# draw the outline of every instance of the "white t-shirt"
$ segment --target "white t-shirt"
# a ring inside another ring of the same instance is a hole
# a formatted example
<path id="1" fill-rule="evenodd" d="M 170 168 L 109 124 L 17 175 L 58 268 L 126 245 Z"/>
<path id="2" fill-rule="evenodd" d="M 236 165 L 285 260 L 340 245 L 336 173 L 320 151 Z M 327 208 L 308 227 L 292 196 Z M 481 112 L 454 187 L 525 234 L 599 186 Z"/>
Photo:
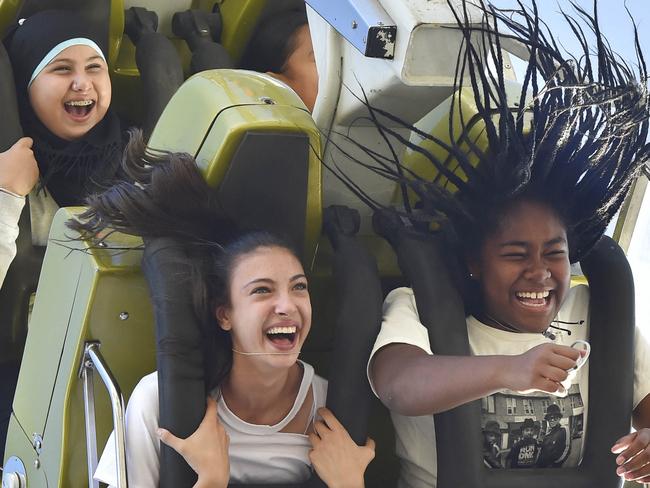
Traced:
<path id="1" fill-rule="evenodd" d="M 588 382 L 589 361 L 576 373 L 571 373 L 571 386 L 563 396 L 540 393 L 525 395 L 510 391 L 498 392 L 483 399 L 481 425 L 487 430 L 487 422 L 498 423 L 500 434 L 497 438 L 496 450 L 502 455 L 497 459 L 504 464 L 509 451 L 522 437 L 522 427 L 527 418 L 533 421 L 539 448 L 528 452 L 536 457 L 530 461 L 534 464 L 539 459 L 551 460 L 557 466 L 576 466 L 580 461 L 587 416 Z M 432 415 L 410 417 L 391 412 L 396 434 L 396 452 L 401 461 L 399 487 L 435 487 L 437 479 L 435 429 Z M 395 343 L 404 343 L 418 347 L 431 354 L 428 331 L 420 322 L 413 291 L 408 288 L 398 288 L 389 294 L 384 303 L 382 328 L 376 340 L 368 365 L 380 347 Z M 514 333 L 493 328 L 470 316 L 466 320 L 471 354 L 476 355 L 512 355 L 521 354 L 536 346 L 551 341 L 540 334 Z M 574 324 L 558 324 L 570 330 L 572 335 L 554 329 L 555 343 L 571 346 L 577 339 L 587 340 L 589 336 L 589 290 L 586 285 L 572 287 L 556 319 Z M 634 407 L 650 393 L 650 346 L 637 329 L 635 336 Z M 548 420 L 549 408 L 562 414 L 559 426 L 552 426 Z"/>
<path id="2" fill-rule="evenodd" d="M 8 269 L 16 254 L 16 246 L 15 242 L 19 234 L 18 222 L 26 201 L 26 199 L 0 187 L 0 288 L 3 283 Z M 33 190 L 29 196 L 30 202 L 30 210 L 32 241 L 33 245 L 46 246 L 49 232 L 54 215 L 58 209 L 55 201 L 44 191 Z"/>
<path id="3" fill-rule="evenodd" d="M 16 246 L 15 242 L 19 232 L 18 223 L 20 215 L 25 203 L 25 198 L 0 188 L 0 287 L 1 287 L 9 267 L 16 254 Z"/>
<path id="4" fill-rule="evenodd" d="M 297 414 L 304 402 L 311 386 L 313 393 L 313 406 L 309 423 L 313 418 L 316 410 L 325 405 L 328 381 L 314 374 L 312 365 L 299 361 L 303 368 L 303 378 L 292 409 L 283 420 L 272 426 L 250 424 L 240 419 L 231 412 L 220 395 L 218 399 L 218 416 L 229 436 L 230 481 L 240 483 L 296 483 L 304 481 L 311 475 L 311 466 L 308 455 L 311 445 L 307 435 L 280 432 Z M 158 380 L 155 372 L 144 377 L 135 388 L 129 401 L 126 413 L 126 458 L 129 488 L 157 488 L 159 481 L 160 442 L 156 433 L 159 424 Z M 94 475 L 95 479 L 115 487 L 117 483 L 116 456 L 113 433 L 111 433 Z"/>

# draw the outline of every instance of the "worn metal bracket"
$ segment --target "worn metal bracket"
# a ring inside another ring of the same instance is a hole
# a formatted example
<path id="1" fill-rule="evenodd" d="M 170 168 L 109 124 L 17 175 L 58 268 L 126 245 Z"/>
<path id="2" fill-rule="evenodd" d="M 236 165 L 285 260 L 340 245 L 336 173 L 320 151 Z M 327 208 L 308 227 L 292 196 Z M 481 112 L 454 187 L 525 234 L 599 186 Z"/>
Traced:
<path id="1" fill-rule="evenodd" d="M 34 433 L 32 439 L 32 444 L 37 454 L 40 455 L 43 447 L 43 439 L 42 435 L 38 433 Z"/>
<path id="2" fill-rule="evenodd" d="M 365 56 L 370 58 L 393 59 L 395 50 L 395 44 L 397 32 L 397 27 L 395 23 L 377 0 L 306 0 L 306 3 L 358 50 Z"/>

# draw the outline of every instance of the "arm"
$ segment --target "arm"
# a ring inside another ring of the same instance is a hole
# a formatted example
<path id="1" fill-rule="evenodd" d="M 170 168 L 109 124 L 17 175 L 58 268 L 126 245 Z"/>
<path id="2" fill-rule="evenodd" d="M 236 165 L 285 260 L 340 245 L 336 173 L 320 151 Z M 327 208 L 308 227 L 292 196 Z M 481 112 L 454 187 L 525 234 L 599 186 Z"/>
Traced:
<path id="1" fill-rule="evenodd" d="M 4 190 L 0 186 L 0 288 L 1 288 L 8 269 L 16 254 L 16 246 L 15 241 L 19 234 L 18 222 L 26 200 L 22 197 Z"/>
<path id="2" fill-rule="evenodd" d="M 567 370 L 574 366 L 580 353 L 574 349 L 549 343 L 536 346 L 522 355 L 480 356 L 434 356 L 415 346 L 395 343 L 387 345 L 377 352 L 371 364 L 371 375 L 376 390 L 383 403 L 390 409 L 404 415 L 414 416 L 439 413 L 504 389 L 523 392 L 535 390 L 553 393 L 560 387 L 559 383 L 567 378 Z"/>
<path id="3" fill-rule="evenodd" d="M 207 409 L 203 420 L 195 432 L 186 439 L 180 439 L 165 429 L 157 429 L 160 440 L 178 452 L 198 475 L 198 480 L 193 488 L 224 488 L 228 486 L 229 476 L 229 458 L 228 454 L 229 442 L 229 437 L 218 418 L 216 401 L 210 397 L 207 401 Z"/>
<path id="4" fill-rule="evenodd" d="M 634 399 L 636 406 L 633 411 L 632 418 L 632 425 L 637 430 L 618 439 L 611 449 L 612 453 L 617 454 L 616 463 L 618 467 L 616 472 L 627 480 L 633 480 L 643 483 L 650 483 L 650 464 L 645 465 L 650 459 L 650 346 L 645 338 L 638 328 L 635 332 Z"/>
<path id="5" fill-rule="evenodd" d="M 512 462 L 514 455 L 514 451 L 515 447 L 513 445 L 513 448 L 508 452 L 505 463 L 505 468 L 509 469 L 512 468 Z"/>
<path id="6" fill-rule="evenodd" d="M 32 151 L 32 138 L 25 137 L 20 139 L 10 148 L 7 151 L 0 153 L 0 187 L 12 193 L 22 196 L 27 195 L 38 181 L 39 172 L 38 167 Z"/>
<path id="7" fill-rule="evenodd" d="M 647 395 L 637 406 L 633 412 L 633 425 L 636 430 L 640 430 L 644 428 L 650 428 L 650 395 Z"/>
<path id="8" fill-rule="evenodd" d="M 650 459 L 650 394 L 639 403 L 633 412 L 633 425 L 636 431 L 617 440 L 611 450 L 613 454 L 618 454 L 616 461 L 618 467 L 616 472 L 627 480 L 632 480 L 642 483 L 646 483 L 650 482 L 650 464 L 646 464 Z"/>
<path id="9" fill-rule="evenodd" d="M 377 352 L 371 364 L 371 375 L 379 397 L 388 408 L 403 415 L 415 416 L 442 412 L 454 407 L 488 395 L 506 387 L 502 380 L 503 374 L 507 372 L 508 356 L 484 356 L 462 357 L 429 355 L 423 349 L 409 344 L 394 343 L 384 347 Z"/>
<path id="10" fill-rule="evenodd" d="M 352 440 L 344 427 L 340 424 L 331 411 L 326 408 L 321 408 L 317 411 L 323 419 L 314 423 L 314 431 L 308 435 L 313 448 L 309 454 L 310 461 L 322 481 L 326 483 L 329 488 L 364 488 L 364 474 L 368 465 L 375 455 L 375 442 L 369 438 L 364 446 L 359 446 Z"/>
<path id="11" fill-rule="evenodd" d="M 31 149 L 32 142 L 31 138 L 21 138 L 7 151 L 0 153 L 0 288 L 3 282 L 8 268 L 15 256 L 16 250 L 15 241 L 18 235 L 18 221 L 25 202 L 24 197 L 35 185 L 39 175 L 38 168 Z"/>
<path id="12" fill-rule="evenodd" d="M 368 369 L 369 378 L 376 394 L 388 408 L 398 413 L 411 416 L 438 413 L 501 390 L 528 391 L 536 390 L 554 392 L 560 387 L 559 383 L 567 377 L 567 370 L 575 365 L 580 352 L 565 346 L 560 346 L 549 343 L 537 346 L 522 355 L 480 356 L 441 356 L 431 354 L 427 329 L 420 322 L 413 294 L 410 289 L 402 288 L 390 292 L 384 303 L 384 316 L 380 333 L 375 344 Z"/>

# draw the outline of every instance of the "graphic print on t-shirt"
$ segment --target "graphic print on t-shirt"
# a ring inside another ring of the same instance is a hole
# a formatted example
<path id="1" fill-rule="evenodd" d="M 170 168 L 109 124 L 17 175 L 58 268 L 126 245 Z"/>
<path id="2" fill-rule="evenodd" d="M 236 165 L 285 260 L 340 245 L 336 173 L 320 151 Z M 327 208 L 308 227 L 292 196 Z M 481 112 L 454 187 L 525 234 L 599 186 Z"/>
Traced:
<path id="1" fill-rule="evenodd" d="M 481 420 L 483 440 L 483 461 L 486 466 L 492 468 L 541 468 L 576 467 L 581 459 L 584 413 L 583 399 L 578 383 L 572 385 L 564 398 L 543 393 L 522 394 L 510 391 L 499 392 L 482 399 Z"/>

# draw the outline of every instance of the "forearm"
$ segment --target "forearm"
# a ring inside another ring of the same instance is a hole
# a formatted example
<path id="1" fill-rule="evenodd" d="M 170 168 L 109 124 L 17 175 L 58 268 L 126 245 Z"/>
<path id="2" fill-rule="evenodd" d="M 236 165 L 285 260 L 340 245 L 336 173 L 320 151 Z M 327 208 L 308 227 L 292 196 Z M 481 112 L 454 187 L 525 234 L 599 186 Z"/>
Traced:
<path id="1" fill-rule="evenodd" d="M 633 412 L 632 421 L 633 427 L 637 430 L 644 428 L 650 428 L 650 395 L 647 395 L 637 406 Z"/>
<path id="2" fill-rule="evenodd" d="M 330 488 L 365 488 L 365 483 L 363 479 L 363 478 L 360 480 L 355 481 L 353 480 L 348 480 L 345 482 L 341 484 L 328 484 L 327 487 Z"/>
<path id="3" fill-rule="evenodd" d="M 402 344 L 394 344 L 379 352 L 373 366 L 373 376 L 378 393 L 383 403 L 390 409 L 400 414 L 412 416 L 431 414 L 442 412 L 493 393 L 506 387 L 505 377 L 508 370 L 509 356 L 432 356 L 413 346 Z"/>
<path id="4" fill-rule="evenodd" d="M 227 483 L 224 484 L 223 482 L 217 479 L 205 479 L 199 478 L 192 488 L 227 488 Z"/>

